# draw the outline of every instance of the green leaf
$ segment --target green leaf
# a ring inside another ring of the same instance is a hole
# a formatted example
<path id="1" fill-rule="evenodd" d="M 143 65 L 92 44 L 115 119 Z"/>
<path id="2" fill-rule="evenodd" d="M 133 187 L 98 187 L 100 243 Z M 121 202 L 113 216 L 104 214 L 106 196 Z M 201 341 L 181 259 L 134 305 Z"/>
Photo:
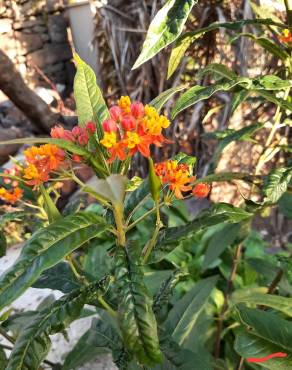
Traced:
<path id="1" fill-rule="evenodd" d="M 5 370 L 7 365 L 7 358 L 4 350 L 3 347 L 0 346 L 0 370 Z"/>
<path id="2" fill-rule="evenodd" d="M 276 25 L 281 28 L 285 28 L 287 27 L 283 24 L 276 22 L 271 19 L 248 19 L 234 22 L 217 22 L 213 23 L 206 27 L 196 30 L 197 31 L 188 32 L 180 36 L 176 41 L 176 43 L 172 51 L 170 58 L 168 70 L 168 78 L 173 74 L 176 69 L 189 46 L 198 39 L 206 33 L 212 31 L 216 29 L 223 28 L 236 31 L 240 30 L 243 26 L 248 25 Z"/>
<path id="3" fill-rule="evenodd" d="M 96 216 L 95 214 L 81 212 L 70 216 L 51 224 L 47 227 L 39 230 L 25 244 L 19 257 L 12 267 L 9 268 L 0 278 L 0 310 L 18 297 L 39 278 L 42 272 L 55 265 L 73 251 L 91 239 L 97 236 L 106 230 L 108 226 L 104 222 L 102 218 Z"/>
<path id="4" fill-rule="evenodd" d="M 37 370 L 49 351 L 51 342 L 50 343 L 49 335 L 54 334 L 63 330 L 73 321 L 78 318 L 84 305 L 90 296 L 94 295 L 99 283 L 94 283 L 88 286 L 83 287 L 65 296 L 37 314 L 28 324 L 23 330 L 18 337 L 13 350 L 10 356 L 8 365 L 6 370 L 22 370 L 25 366 L 30 370 Z"/>
<path id="5" fill-rule="evenodd" d="M 292 112 L 292 104 L 289 102 L 281 98 L 279 98 L 272 94 L 264 90 L 255 90 L 256 94 L 275 104 L 277 106 L 279 106 L 283 109 Z"/>
<path id="6" fill-rule="evenodd" d="M 266 306 L 277 310 L 282 312 L 288 316 L 292 318 L 292 298 L 288 298 L 274 295 L 261 293 L 257 292 L 251 292 L 245 291 L 243 292 L 235 292 L 232 296 L 231 300 L 234 304 L 243 303 Z"/>
<path id="7" fill-rule="evenodd" d="M 160 287 L 159 291 L 157 293 L 154 297 L 153 302 L 153 310 L 157 320 L 160 323 L 165 320 L 168 313 L 168 306 L 173 290 L 178 283 L 188 275 L 188 274 L 179 270 L 175 270 L 166 280 L 164 280 Z"/>
<path id="8" fill-rule="evenodd" d="M 40 188 L 43 199 L 44 204 L 44 208 L 48 217 L 49 222 L 51 223 L 58 220 L 62 217 L 59 211 L 56 206 L 56 205 L 52 200 L 49 193 L 49 190 L 45 189 L 43 185 L 39 187 Z"/>
<path id="9" fill-rule="evenodd" d="M 183 86 L 175 87 L 171 88 L 163 92 L 150 102 L 149 105 L 154 107 L 158 112 L 160 112 L 165 103 L 170 99 L 171 99 L 174 94 L 187 88 L 187 85 L 181 85 Z"/>
<path id="10" fill-rule="evenodd" d="M 182 94 L 177 101 L 171 113 L 171 118 L 173 119 L 182 111 L 192 105 L 202 100 L 208 99 L 217 92 L 222 91 L 228 91 L 236 86 L 245 82 L 245 79 L 241 78 L 236 80 L 226 81 L 221 81 L 213 85 L 209 86 L 199 86 L 199 85 L 191 87 L 188 91 Z"/>
<path id="11" fill-rule="evenodd" d="M 183 226 L 169 228 L 161 231 L 159 234 L 158 241 L 149 258 L 148 263 L 154 263 L 158 262 L 164 258 L 177 247 L 178 247 L 180 242 L 190 237 L 202 229 L 224 222 L 238 223 L 239 222 L 248 219 L 253 215 L 243 209 L 235 207 L 226 203 L 218 203 L 209 210 L 201 212 L 197 218 Z"/>
<path id="12" fill-rule="evenodd" d="M 194 329 L 198 318 L 208 300 L 209 297 L 218 279 L 217 275 L 213 277 L 201 280 L 180 300 L 177 302 L 169 313 L 165 326 L 171 334 L 173 338 L 179 345 L 183 346 L 186 341 L 187 341 L 189 336 Z"/>
<path id="13" fill-rule="evenodd" d="M 128 216 L 133 212 L 140 206 L 148 199 L 150 198 L 150 191 L 148 178 L 142 182 L 142 183 L 137 189 L 132 192 L 126 197 L 124 209 L 125 211 L 125 215 Z"/>
<path id="14" fill-rule="evenodd" d="M 277 76 L 273 75 L 266 75 L 261 77 L 253 79 L 251 89 L 254 90 L 261 90 L 261 89 L 273 91 L 273 90 L 277 91 L 278 90 L 283 90 L 292 86 L 292 80 L 283 80 Z"/>
<path id="15" fill-rule="evenodd" d="M 92 121 L 97 124 L 98 134 L 99 139 L 103 138 L 102 137 L 102 122 L 109 117 L 109 113 L 101 92 L 96 82 L 96 77 L 93 71 L 89 65 L 87 65 L 75 52 L 74 59 L 76 63 L 77 70 L 74 81 L 74 94 L 76 103 L 79 125 L 84 126 L 88 121 Z"/>
<path id="16" fill-rule="evenodd" d="M 279 209 L 282 214 L 286 217 L 290 219 L 292 218 L 292 195 L 287 192 L 280 198 L 279 203 Z"/>
<path id="17" fill-rule="evenodd" d="M 240 318 L 244 325 L 245 325 L 252 329 L 250 332 L 255 335 L 285 349 L 281 352 L 292 351 L 292 325 L 291 321 L 285 320 L 278 315 L 266 311 L 255 309 L 251 309 L 246 307 L 242 305 L 238 305 L 238 310 Z"/>
<path id="18" fill-rule="evenodd" d="M 119 296 L 118 319 L 124 342 L 129 352 L 135 354 L 139 362 L 148 366 L 158 363 L 162 360 L 157 332 L 157 326 L 154 314 L 152 310 L 152 301 L 143 280 L 143 274 L 141 268 L 129 258 L 126 248 L 118 247 L 116 251 L 116 266 L 115 273 L 116 279 L 119 289 Z"/>
<path id="19" fill-rule="evenodd" d="M 257 124 L 252 124 L 246 127 L 244 127 L 229 134 L 225 136 L 224 137 L 219 143 L 216 148 L 211 161 L 213 167 L 215 166 L 220 158 L 220 156 L 222 152 L 228 145 L 234 141 L 245 140 L 249 140 L 250 138 L 255 132 L 264 127 L 264 124 L 260 123 L 255 123 Z"/>
<path id="20" fill-rule="evenodd" d="M 157 176 L 155 171 L 154 164 L 152 158 L 148 158 L 149 168 L 149 186 L 152 197 L 152 198 L 155 202 L 159 202 L 160 197 L 160 193 L 162 185 L 161 181 L 159 176 Z"/>
<path id="21" fill-rule="evenodd" d="M 284 358 L 274 358 L 264 362 L 257 364 L 265 369 L 274 370 L 292 370 L 292 353 L 285 350 L 281 347 L 271 342 L 258 337 L 248 332 L 239 332 L 236 337 L 234 348 L 238 353 L 241 356 L 245 359 L 250 358 L 259 358 L 264 357 L 273 353 L 282 352 L 289 354 Z"/>
<path id="22" fill-rule="evenodd" d="M 95 178 L 88 182 L 88 183 L 95 192 L 97 194 L 103 199 L 112 202 L 112 204 L 122 204 L 125 196 L 127 183 L 128 183 L 128 179 L 126 177 L 119 174 L 113 174 L 104 179 L 97 179 Z"/>
<path id="23" fill-rule="evenodd" d="M 4 256 L 5 256 L 7 247 L 7 243 L 6 238 L 4 233 L 0 228 L 0 258 Z"/>
<path id="24" fill-rule="evenodd" d="M 209 75 L 216 80 L 214 81 L 219 81 L 220 79 L 225 78 L 229 80 L 235 80 L 238 76 L 236 73 L 224 65 L 219 63 L 213 63 L 209 64 L 200 70 L 197 74 L 197 78 L 200 79 L 205 76 Z"/>
<path id="25" fill-rule="evenodd" d="M 71 291 L 80 287 L 80 282 L 76 278 L 71 269 L 68 263 L 64 262 L 61 262 L 56 265 L 43 272 L 39 278 L 33 285 L 33 288 L 58 290 L 64 293 L 70 293 Z"/>
<path id="26" fill-rule="evenodd" d="M 182 31 L 185 23 L 192 8 L 197 2 L 197 0 L 168 0 L 162 8 L 158 12 L 150 24 L 142 50 L 138 58 L 133 67 L 134 70 L 157 54 L 161 50 L 176 40 Z"/>
<path id="27" fill-rule="evenodd" d="M 229 246 L 237 239 L 241 226 L 241 224 L 230 224 L 228 225 L 224 225 L 222 229 L 215 233 L 211 238 L 208 243 L 202 267 L 202 271 L 203 270 L 207 269 L 209 265 L 210 265 L 223 253 L 225 249 Z"/>
<path id="28" fill-rule="evenodd" d="M 250 91 L 243 89 L 240 90 L 235 92 L 234 93 L 232 97 L 231 106 L 231 113 L 233 114 L 239 106 L 242 103 L 249 97 L 250 93 Z"/>
<path id="29" fill-rule="evenodd" d="M 273 204 L 277 202 L 286 191 L 289 183 L 292 177 L 292 168 L 288 168 L 282 167 L 283 168 L 278 168 L 273 170 L 268 176 L 264 187 L 263 190 L 265 197 L 265 201 Z"/>

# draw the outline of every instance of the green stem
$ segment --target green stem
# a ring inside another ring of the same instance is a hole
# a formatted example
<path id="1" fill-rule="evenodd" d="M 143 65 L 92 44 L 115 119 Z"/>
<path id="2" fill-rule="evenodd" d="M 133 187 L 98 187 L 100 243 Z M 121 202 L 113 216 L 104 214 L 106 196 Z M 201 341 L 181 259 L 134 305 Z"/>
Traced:
<path id="1" fill-rule="evenodd" d="M 143 254 L 144 254 L 143 260 L 143 264 L 145 264 L 147 261 L 156 243 L 158 235 L 160 230 L 163 225 L 161 221 L 160 214 L 160 206 L 159 201 L 158 199 L 155 203 L 156 217 L 156 226 L 152 237 L 149 243 L 147 243 L 142 253 Z"/>
<path id="2" fill-rule="evenodd" d="M 156 211 L 156 207 L 153 208 L 141 216 L 131 224 L 127 227 L 126 231 L 128 231 L 135 227 L 137 224 L 150 215 Z M 164 206 L 164 202 L 163 201 L 160 205 L 160 208 L 163 204 Z"/>
<path id="3" fill-rule="evenodd" d="M 71 255 L 68 255 L 66 258 L 67 261 L 71 269 L 71 270 L 77 279 L 77 280 L 81 282 L 82 284 L 87 285 L 89 284 L 84 276 L 81 275 L 77 270 L 75 266 L 74 259 Z"/>
<path id="4" fill-rule="evenodd" d="M 104 297 L 100 296 L 99 295 L 98 300 L 103 307 L 115 318 L 117 317 L 117 312 L 112 309 L 109 305 L 103 298 Z"/>
<path id="5" fill-rule="evenodd" d="M 117 234 L 117 242 L 118 246 L 126 247 L 126 240 L 124 223 L 124 219 L 123 204 L 115 204 L 113 210 L 114 217 L 115 219 Z"/>

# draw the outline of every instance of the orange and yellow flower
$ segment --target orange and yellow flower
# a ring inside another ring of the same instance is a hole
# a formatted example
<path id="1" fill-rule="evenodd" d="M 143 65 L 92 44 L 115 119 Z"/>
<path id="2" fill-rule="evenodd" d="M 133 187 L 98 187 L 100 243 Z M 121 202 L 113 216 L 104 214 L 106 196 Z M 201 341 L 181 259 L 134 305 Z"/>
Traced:
<path id="1" fill-rule="evenodd" d="M 51 172 L 59 169 L 63 165 L 65 157 L 64 151 L 55 145 L 50 144 L 46 144 L 39 147 L 31 147 L 24 151 L 24 153 L 27 165 L 23 171 L 23 178 L 27 184 L 33 186 L 37 186 L 49 180 Z"/>
<path id="2" fill-rule="evenodd" d="M 21 199 L 23 195 L 23 191 L 21 188 L 17 187 L 10 189 L 9 190 L 2 187 L 0 189 L 0 199 L 8 203 L 13 204 L 14 204 Z"/>
<path id="3" fill-rule="evenodd" d="M 150 147 L 152 144 L 159 147 L 164 143 L 170 142 L 162 135 L 162 130 L 168 127 L 170 123 L 168 119 L 164 115 L 160 115 L 155 108 L 148 105 L 144 106 L 141 102 L 132 102 L 128 96 L 123 96 L 118 100 L 118 105 L 110 108 L 110 119 L 105 120 L 102 125 L 104 132 L 104 136 L 100 143 L 107 148 L 110 155 L 109 162 L 111 162 L 117 158 L 123 161 L 128 156 L 132 156 L 139 151 L 145 157 L 150 157 Z"/>
<path id="4" fill-rule="evenodd" d="M 191 182 L 193 182 L 195 178 L 190 173 L 189 166 L 185 164 L 170 160 L 165 162 L 155 164 L 155 169 L 157 176 L 159 176 L 163 184 L 168 184 L 170 189 L 174 194 L 177 199 L 182 199 L 183 197 L 182 192 L 186 192 L 192 190 Z"/>
<path id="5" fill-rule="evenodd" d="M 283 33 L 279 36 L 279 40 L 284 43 L 292 45 L 292 34 L 289 29 L 285 29 L 281 32 Z"/>

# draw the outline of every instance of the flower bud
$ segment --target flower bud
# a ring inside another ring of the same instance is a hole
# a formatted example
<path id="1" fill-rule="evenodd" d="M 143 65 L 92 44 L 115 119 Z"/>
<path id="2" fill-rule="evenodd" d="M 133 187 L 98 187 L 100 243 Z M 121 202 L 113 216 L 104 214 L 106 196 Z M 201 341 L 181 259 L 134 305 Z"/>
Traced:
<path id="1" fill-rule="evenodd" d="M 75 126 L 74 128 L 73 126 L 72 133 L 76 138 L 82 134 L 83 134 L 84 130 L 85 129 L 83 129 L 79 126 Z"/>
<path id="2" fill-rule="evenodd" d="M 88 123 L 87 121 L 85 128 L 86 126 L 86 129 L 89 133 L 94 134 L 96 130 L 96 126 L 94 122 L 90 121 Z"/>
<path id="3" fill-rule="evenodd" d="M 196 185 L 195 186 L 192 191 L 193 195 L 198 198 L 203 198 L 207 197 L 211 189 L 211 186 L 209 184 L 205 183 L 200 183 Z"/>
<path id="4" fill-rule="evenodd" d="M 60 139 L 64 138 L 64 128 L 60 126 L 54 126 L 51 130 L 50 134 L 52 138 L 55 138 Z"/>
<path id="5" fill-rule="evenodd" d="M 62 138 L 66 140 L 71 142 L 75 142 L 75 138 L 71 131 L 68 130 L 64 130 L 64 133 Z"/>
<path id="6" fill-rule="evenodd" d="M 82 157 L 76 154 L 72 155 L 72 160 L 77 163 L 81 163 L 82 161 Z"/>
<path id="7" fill-rule="evenodd" d="M 78 143 L 81 145 L 87 145 L 89 140 L 89 137 L 87 132 L 85 131 L 81 133 L 78 137 Z"/>
<path id="8" fill-rule="evenodd" d="M 118 127 L 115 121 L 111 119 L 108 119 L 106 120 L 102 123 L 103 129 L 105 132 L 116 132 L 118 128 Z"/>
<path id="9" fill-rule="evenodd" d="M 109 111 L 110 113 L 110 118 L 115 121 L 119 121 L 122 115 L 122 113 L 121 108 L 117 106 L 112 106 L 114 107 L 111 107 Z"/>
<path id="10" fill-rule="evenodd" d="M 136 123 L 134 117 L 130 116 L 126 116 L 122 119 L 121 124 L 124 130 L 129 131 L 135 128 Z"/>
<path id="11" fill-rule="evenodd" d="M 139 119 L 143 117 L 144 115 L 144 105 L 140 102 L 135 102 L 131 104 L 131 112 L 133 116 L 137 119 Z"/>

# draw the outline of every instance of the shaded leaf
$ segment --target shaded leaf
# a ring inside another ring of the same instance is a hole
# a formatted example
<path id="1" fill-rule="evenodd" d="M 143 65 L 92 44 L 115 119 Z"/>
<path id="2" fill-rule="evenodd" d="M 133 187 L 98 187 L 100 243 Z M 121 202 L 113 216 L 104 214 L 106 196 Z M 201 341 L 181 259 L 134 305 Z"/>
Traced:
<path id="1" fill-rule="evenodd" d="M 292 177 L 292 168 L 288 168 L 282 167 L 283 168 L 278 168 L 273 170 L 268 176 L 265 184 L 263 190 L 265 197 L 265 201 L 272 203 L 277 203 L 277 202 L 280 198 L 286 191 L 289 183 Z"/>
<path id="2" fill-rule="evenodd" d="M 168 0 L 162 8 L 158 12 L 150 24 L 142 50 L 138 58 L 133 67 L 134 70 L 157 54 L 161 50 L 174 41 L 181 33 L 185 23 L 192 8 L 197 2 L 197 0 Z"/>
<path id="3" fill-rule="evenodd" d="M 142 182 L 142 183 L 137 189 L 132 192 L 131 191 L 127 197 L 126 197 L 124 209 L 126 217 L 141 205 L 148 199 L 150 198 L 150 190 L 148 178 Z"/>
<path id="4" fill-rule="evenodd" d="M 183 86 L 174 87 L 167 90 L 163 92 L 149 103 L 149 105 L 154 107 L 158 112 L 160 112 L 162 108 L 167 101 L 172 98 L 174 94 L 187 88 L 187 85 L 181 85 Z"/>
<path id="5" fill-rule="evenodd" d="M 67 255 L 91 239 L 97 236 L 106 230 L 107 226 L 101 218 L 91 213 L 80 212 L 70 216 L 51 224 L 46 228 L 38 230 L 26 243 L 14 265 L 1 275 L 0 280 L 0 310 L 19 296 L 38 279 L 42 272 L 55 265 Z"/>
<path id="6" fill-rule="evenodd" d="M 143 274 L 141 268 L 129 258 L 128 254 L 125 248 L 119 247 L 116 251 L 116 266 L 115 273 L 116 279 L 119 289 L 119 296 L 118 319 L 124 342 L 128 350 L 135 355 L 140 363 L 150 366 L 162 361 L 158 338 L 156 320 L 152 308 L 152 302 L 143 280 Z"/>

